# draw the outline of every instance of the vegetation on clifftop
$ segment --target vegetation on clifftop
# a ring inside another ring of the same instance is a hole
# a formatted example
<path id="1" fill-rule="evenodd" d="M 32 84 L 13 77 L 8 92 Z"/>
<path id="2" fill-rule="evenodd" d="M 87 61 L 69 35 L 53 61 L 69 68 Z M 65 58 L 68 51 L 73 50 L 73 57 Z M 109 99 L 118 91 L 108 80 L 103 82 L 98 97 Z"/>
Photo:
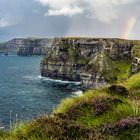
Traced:
<path id="1" fill-rule="evenodd" d="M 106 81 L 110 83 L 115 82 L 120 82 L 125 80 L 128 79 L 128 78 L 131 74 L 131 60 L 111 60 L 109 57 L 107 61 L 107 62 L 104 68 L 103 69 L 102 74 L 105 78 Z"/>
<path id="2" fill-rule="evenodd" d="M 140 45 L 135 45 L 132 50 L 132 54 L 135 58 L 136 57 L 140 58 Z"/>
<path id="3" fill-rule="evenodd" d="M 140 72 L 131 77 L 125 82 L 110 86 L 99 89 L 90 90 L 85 92 L 82 96 L 73 98 L 69 98 L 65 100 L 60 104 L 58 108 L 55 109 L 52 115 L 48 116 L 43 116 L 39 119 L 24 123 L 17 124 L 10 132 L 0 132 L 0 140 L 60 140 L 90 140 L 97 139 L 104 140 L 108 139 L 113 140 L 125 140 L 123 139 L 132 140 L 138 140 L 140 137 L 140 77 Z"/>

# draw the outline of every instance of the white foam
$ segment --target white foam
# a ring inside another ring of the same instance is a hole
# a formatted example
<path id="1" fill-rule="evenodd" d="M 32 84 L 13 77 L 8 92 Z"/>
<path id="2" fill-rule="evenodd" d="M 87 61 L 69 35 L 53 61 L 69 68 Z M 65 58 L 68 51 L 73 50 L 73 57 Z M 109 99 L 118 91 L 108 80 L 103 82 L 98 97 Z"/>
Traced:
<path id="1" fill-rule="evenodd" d="M 77 96 L 82 96 L 83 95 L 83 91 L 79 91 L 81 90 L 73 92 L 71 93 Z"/>
<path id="2" fill-rule="evenodd" d="M 1 56 L 10 57 L 16 57 L 18 55 L 14 54 L 16 55 L 12 54 L 7 54 L 9 55 L 3 55 Z"/>
<path id="3" fill-rule="evenodd" d="M 38 76 L 24 76 L 23 78 L 30 80 L 39 80 L 51 82 L 55 83 L 66 84 L 72 84 L 77 85 L 77 86 L 81 84 L 81 82 L 71 81 L 65 81 L 56 79 L 52 79 L 47 77 L 43 77 L 40 75 Z"/>
<path id="4" fill-rule="evenodd" d="M 44 78 L 40 75 L 38 76 L 37 77 L 41 79 L 42 78 Z"/>
<path id="5" fill-rule="evenodd" d="M 30 80 L 38 80 L 43 79 L 41 77 L 37 76 L 24 76 L 23 78 Z"/>
<path id="6" fill-rule="evenodd" d="M 65 81 L 56 79 L 52 79 L 47 77 L 43 77 L 39 76 L 42 80 L 47 81 L 49 81 L 57 83 L 67 84 L 71 84 L 80 85 L 81 83 L 82 82 L 70 81 Z"/>
<path id="7" fill-rule="evenodd" d="M 5 128 L 6 127 L 2 126 L 1 125 L 0 130 L 5 129 Z"/>

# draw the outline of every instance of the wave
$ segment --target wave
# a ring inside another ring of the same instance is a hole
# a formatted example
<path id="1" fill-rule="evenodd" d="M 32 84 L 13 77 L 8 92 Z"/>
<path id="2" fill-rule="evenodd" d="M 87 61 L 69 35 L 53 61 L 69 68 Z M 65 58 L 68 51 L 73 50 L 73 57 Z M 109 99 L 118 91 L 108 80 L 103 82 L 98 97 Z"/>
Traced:
<path id="1" fill-rule="evenodd" d="M 2 56 L 7 57 L 16 57 L 17 55 L 16 54 L 12 54 L 6 55 L 3 54 Z"/>
<path id="2" fill-rule="evenodd" d="M 42 79 L 44 81 L 48 81 L 56 83 L 66 84 L 70 84 L 81 85 L 81 82 L 73 81 L 67 81 L 55 79 L 53 79 L 46 77 L 38 76 L 38 78 Z"/>
<path id="3" fill-rule="evenodd" d="M 79 86 L 77 85 L 81 85 L 81 82 L 71 81 L 65 81 L 56 79 L 52 79 L 47 77 L 43 77 L 40 75 L 38 76 L 24 76 L 23 78 L 30 80 L 40 80 L 44 82 L 46 81 L 47 82 L 57 83 L 62 84 L 73 84 Z"/>
<path id="4" fill-rule="evenodd" d="M 40 80 L 43 79 L 39 76 L 25 76 L 22 78 L 29 80 Z"/>

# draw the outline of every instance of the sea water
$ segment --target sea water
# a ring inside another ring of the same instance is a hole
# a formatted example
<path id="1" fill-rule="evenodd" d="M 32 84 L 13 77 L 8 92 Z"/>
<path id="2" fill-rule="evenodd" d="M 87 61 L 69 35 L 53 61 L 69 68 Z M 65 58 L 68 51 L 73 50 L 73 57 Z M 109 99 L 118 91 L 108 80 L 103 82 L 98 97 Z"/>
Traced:
<path id="1" fill-rule="evenodd" d="M 42 58 L 43 57 L 37 56 L 25 57 L 13 55 L 5 56 L 1 54 L 0 55 L 0 128 L 4 128 L 8 129 L 9 127 L 17 122 L 22 121 L 33 119 L 43 114 L 47 114 L 51 113 L 54 108 L 59 104 L 61 100 L 66 98 L 69 97 L 74 96 L 75 90 L 77 88 L 80 83 L 76 82 L 76 83 L 65 81 L 57 80 L 53 80 L 48 78 L 44 78 L 40 76 L 40 62 Z"/>

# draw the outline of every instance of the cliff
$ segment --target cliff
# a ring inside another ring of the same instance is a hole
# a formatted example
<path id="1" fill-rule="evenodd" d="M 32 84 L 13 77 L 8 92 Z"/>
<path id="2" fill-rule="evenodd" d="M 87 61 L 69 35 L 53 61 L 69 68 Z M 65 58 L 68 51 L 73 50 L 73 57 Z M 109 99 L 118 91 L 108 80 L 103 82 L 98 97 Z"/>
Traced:
<path id="1" fill-rule="evenodd" d="M 59 79 L 73 81 L 80 81 L 82 84 L 83 88 L 87 88 L 103 86 L 107 83 L 109 83 L 126 80 L 131 74 L 140 71 L 140 54 L 139 56 L 140 48 L 140 41 L 136 41 L 119 39 L 85 38 L 55 38 L 52 44 L 52 47 L 47 56 L 42 60 L 41 65 L 41 75 L 47 77 L 49 77 L 55 79 Z"/>
<path id="2" fill-rule="evenodd" d="M 6 52 L 5 51 L 4 43 L 0 43 L 0 53 Z"/>
<path id="3" fill-rule="evenodd" d="M 25 55 L 23 56 L 32 55 L 46 55 L 48 52 L 48 50 L 51 46 L 53 39 L 43 38 L 16 38 L 11 40 L 0 44 L 0 48 L 1 52 L 4 52 L 6 50 L 8 52 L 18 53 L 16 54 L 18 55 Z"/>

